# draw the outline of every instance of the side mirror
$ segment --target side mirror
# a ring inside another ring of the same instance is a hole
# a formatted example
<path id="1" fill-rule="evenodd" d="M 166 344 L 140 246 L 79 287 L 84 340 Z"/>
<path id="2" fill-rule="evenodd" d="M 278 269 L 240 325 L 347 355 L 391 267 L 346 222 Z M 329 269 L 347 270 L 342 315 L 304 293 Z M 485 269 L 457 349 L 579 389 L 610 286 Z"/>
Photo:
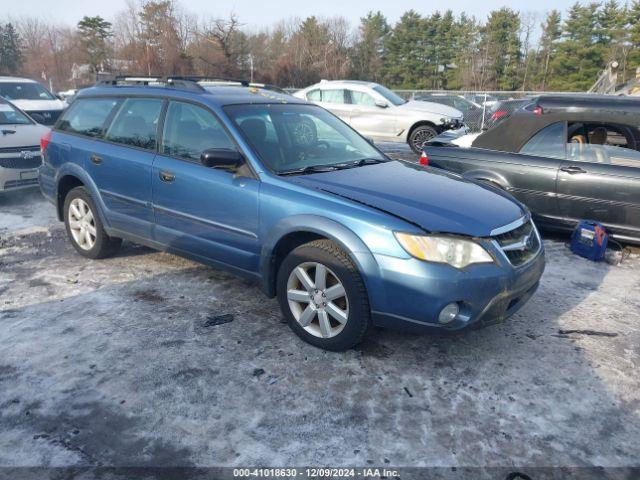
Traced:
<path id="1" fill-rule="evenodd" d="M 209 168 L 215 168 L 234 171 L 244 162 L 244 158 L 241 153 L 235 150 L 223 149 L 207 149 L 201 153 L 200 161 L 205 166 Z"/>
<path id="2" fill-rule="evenodd" d="M 380 108 L 388 108 L 388 106 L 389 106 L 387 102 L 380 100 L 376 100 L 375 103 L 376 106 Z"/>

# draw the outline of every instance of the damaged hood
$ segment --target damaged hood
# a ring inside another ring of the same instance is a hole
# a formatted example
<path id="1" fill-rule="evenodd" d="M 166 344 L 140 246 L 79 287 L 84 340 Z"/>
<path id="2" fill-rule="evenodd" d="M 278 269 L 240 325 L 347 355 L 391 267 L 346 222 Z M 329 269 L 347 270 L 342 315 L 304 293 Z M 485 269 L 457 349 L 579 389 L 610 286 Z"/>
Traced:
<path id="1" fill-rule="evenodd" d="M 462 120 L 463 116 L 462 112 L 452 107 L 440 103 L 417 100 L 411 100 L 398 106 L 399 109 L 410 110 L 417 112 L 421 112 L 430 113 L 436 115 L 440 115 L 444 117 Z"/>
<path id="2" fill-rule="evenodd" d="M 292 181 L 306 187 L 331 193 L 380 210 L 417 225 L 429 232 L 439 232 L 484 237 L 489 236 L 492 230 L 515 221 L 526 214 L 525 210 L 507 194 L 492 190 L 442 171 L 398 161 L 389 162 L 342 170 L 292 177 Z"/>

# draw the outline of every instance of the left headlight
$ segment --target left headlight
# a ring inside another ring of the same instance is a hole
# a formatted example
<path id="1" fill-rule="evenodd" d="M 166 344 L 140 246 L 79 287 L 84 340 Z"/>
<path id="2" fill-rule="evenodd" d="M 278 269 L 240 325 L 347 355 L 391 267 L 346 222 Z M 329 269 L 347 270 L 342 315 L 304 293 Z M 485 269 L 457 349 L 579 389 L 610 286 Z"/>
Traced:
<path id="1" fill-rule="evenodd" d="M 472 264 L 479 263 L 493 263 L 493 258 L 483 247 L 474 241 L 460 238 L 431 235 L 415 235 L 399 232 L 394 232 L 396 238 L 400 244 L 408 253 L 417 258 L 427 261 L 439 263 L 444 263 L 460 269 Z"/>

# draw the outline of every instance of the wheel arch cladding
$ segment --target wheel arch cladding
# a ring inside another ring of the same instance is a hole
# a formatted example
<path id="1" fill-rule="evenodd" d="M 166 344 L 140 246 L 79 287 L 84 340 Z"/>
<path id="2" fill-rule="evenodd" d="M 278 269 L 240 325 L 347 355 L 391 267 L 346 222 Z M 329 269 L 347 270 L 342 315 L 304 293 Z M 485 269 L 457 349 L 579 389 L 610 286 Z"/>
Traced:
<path id="1" fill-rule="evenodd" d="M 279 223 L 266 235 L 262 250 L 260 270 L 262 279 L 261 284 L 262 290 L 270 297 L 275 296 L 277 272 L 283 260 L 289 252 L 301 245 L 319 239 L 325 239 L 333 241 L 344 250 L 357 267 L 368 291 L 373 288 L 377 288 L 379 279 L 377 263 L 372 253 L 360 238 L 352 231 L 342 224 L 326 218 L 312 215 L 301 215 L 285 218 Z"/>
<path id="2" fill-rule="evenodd" d="M 80 186 L 85 187 L 96 206 L 97 212 L 103 225 L 108 228 L 110 224 L 107 220 L 105 212 L 106 208 L 100 195 L 96 185 L 89 175 L 81 168 L 73 164 L 66 164 L 64 169 L 59 172 L 56 184 L 56 204 L 58 217 L 61 222 L 64 218 L 64 214 L 63 210 L 65 197 L 72 189 Z"/>

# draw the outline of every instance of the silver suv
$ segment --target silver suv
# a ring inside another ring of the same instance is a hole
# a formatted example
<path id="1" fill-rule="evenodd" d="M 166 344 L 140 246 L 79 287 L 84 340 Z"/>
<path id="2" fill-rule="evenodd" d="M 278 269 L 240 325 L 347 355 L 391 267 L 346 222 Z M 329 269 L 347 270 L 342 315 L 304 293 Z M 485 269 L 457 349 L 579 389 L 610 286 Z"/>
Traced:
<path id="1" fill-rule="evenodd" d="M 352 81 L 323 81 L 297 92 L 295 96 L 314 102 L 335 114 L 363 135 L 377 141 L 407 142 L 415 152 L 419 153 L 424 142 L 438 135 L 445 130 L 464 128 L 462 112 L 454 108 L 433 102 L 405 100 L 384 86 L 372 82 Z"/>

